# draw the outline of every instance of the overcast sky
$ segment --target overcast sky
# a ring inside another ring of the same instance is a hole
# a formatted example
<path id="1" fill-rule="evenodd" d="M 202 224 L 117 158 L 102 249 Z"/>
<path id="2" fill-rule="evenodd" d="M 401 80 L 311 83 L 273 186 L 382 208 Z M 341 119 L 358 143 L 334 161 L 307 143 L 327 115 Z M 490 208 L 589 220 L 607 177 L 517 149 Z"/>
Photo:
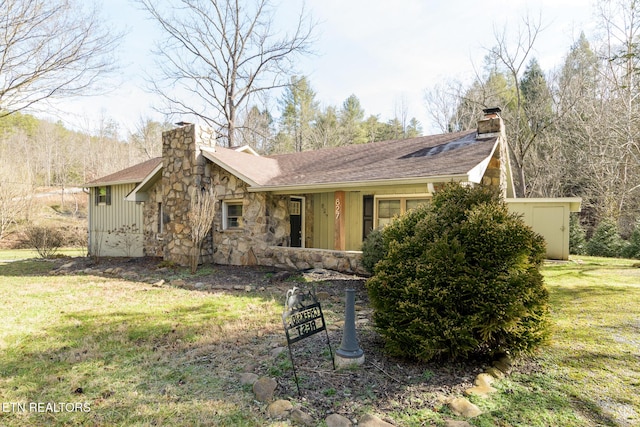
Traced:
<path id="1" fill-rule="evenodd" d="M 592 2 L 588 0 L 394 0 L 307 0 L 307 8 L 319 23 L 318 30 L 317 54 L 299 63 L 300 72 L 307 76 L 322 106 L 338 106 L 353 93 L 359 98 L 367 116 L 374 113 L 384 121 L 393 118 L 395 107 L 404 99 L 408 107 L 408 114 L 420 120 L 426 134 L 435 130 L 430 124 L 423 97 L 425 89 L 451 78 L 467 81 L 473 77 L 473 66 L 480 67 L 487 48 L 494 44 L 494 29 L 514 32 L 524 15 L 541 16 L 544 27 L 534 53 L 544 70 L 548 71 L 558 65 L 583 29 L 588 37 L 593 31 Z M 128 0 L 104 0 L 103 13 L 115 27 L 129 29 L 120 56 L 124 64 L 120 87 L 108 95 L 64 103 L 64 120 L 69 126 L 93 127 L 102 115 L 120 123 L 123 136 L 133 129 L 141 116 L 161 119 L 150 107 L 157 101 L 143 90 L 142 74 L 153 64 L 150 49 L 158 33 L 153 23 Z M 299 9 L 300 0 L 280 0 L 283 15 Z M 89 121 L 80 116 L 89 114 Z"/>

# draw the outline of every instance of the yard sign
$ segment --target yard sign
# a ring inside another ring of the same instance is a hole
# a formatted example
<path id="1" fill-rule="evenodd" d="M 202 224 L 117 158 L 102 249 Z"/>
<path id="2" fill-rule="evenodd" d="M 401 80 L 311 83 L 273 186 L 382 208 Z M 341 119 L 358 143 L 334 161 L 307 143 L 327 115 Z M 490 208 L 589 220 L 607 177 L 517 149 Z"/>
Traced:
<path id="1" fill-rule="evenodd" d="M 294 287 L 286 292 L 285 309 L 282 316 L 290 357 L 292 363 L 293 371 L 299 395 L 301 394 L 294 361 L 291 345 L 303 339 L 325 330 L 327 341 L 333 364 L 335 370 L 335 364 L 327 330 L 321 307 L 313 291 L 302 292 L 299 288 Z"/>

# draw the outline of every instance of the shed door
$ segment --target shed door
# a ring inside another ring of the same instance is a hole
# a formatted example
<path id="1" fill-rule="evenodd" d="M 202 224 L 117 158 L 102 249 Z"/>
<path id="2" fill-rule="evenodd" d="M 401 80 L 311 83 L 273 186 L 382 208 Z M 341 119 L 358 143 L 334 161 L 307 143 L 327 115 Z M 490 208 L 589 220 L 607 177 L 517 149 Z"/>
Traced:
<path id="1" fill-rule="evenodd" d="M 568 241 L 568 234 L 565 222 L 565 208 L 561 206 L 539 206 L 533 207 L 532 220 L 532 229 L 543 236 L 546 242 L 547 248 L 547 258 L 552 259 L 566 259 L 568 252 L 565 255 L 565 246 Z"/>

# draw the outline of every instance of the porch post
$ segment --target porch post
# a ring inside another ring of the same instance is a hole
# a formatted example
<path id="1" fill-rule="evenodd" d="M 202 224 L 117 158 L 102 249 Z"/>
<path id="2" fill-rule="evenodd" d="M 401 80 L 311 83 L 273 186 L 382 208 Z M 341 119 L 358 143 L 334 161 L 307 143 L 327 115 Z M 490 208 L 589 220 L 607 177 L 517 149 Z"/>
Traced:
<path id="1" fill-rule="evenodd" d="M 334 226 L 334 249 L 342 251 L 346 250 L 345 227 L 345 207 L 346 209 L 345 200 L 345 191 L 336 191 L 334 194 L 334 219 L 335 217 Z"/>

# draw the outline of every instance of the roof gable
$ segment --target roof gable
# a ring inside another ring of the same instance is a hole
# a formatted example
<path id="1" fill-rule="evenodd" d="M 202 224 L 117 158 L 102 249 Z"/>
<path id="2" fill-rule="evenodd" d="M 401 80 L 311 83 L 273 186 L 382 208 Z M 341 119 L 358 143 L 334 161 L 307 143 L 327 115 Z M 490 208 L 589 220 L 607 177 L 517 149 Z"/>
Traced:
<path id="1" fill-rule="evenodd" d="M 144 180 L 157 166 L 162 164 L 162 157 L 156 157 L 141 163 L 89 182 L 84 185 L 86 187 L 94 187 L 108 185 L 112 185 L 132 183 L 138 183 Z"/>

